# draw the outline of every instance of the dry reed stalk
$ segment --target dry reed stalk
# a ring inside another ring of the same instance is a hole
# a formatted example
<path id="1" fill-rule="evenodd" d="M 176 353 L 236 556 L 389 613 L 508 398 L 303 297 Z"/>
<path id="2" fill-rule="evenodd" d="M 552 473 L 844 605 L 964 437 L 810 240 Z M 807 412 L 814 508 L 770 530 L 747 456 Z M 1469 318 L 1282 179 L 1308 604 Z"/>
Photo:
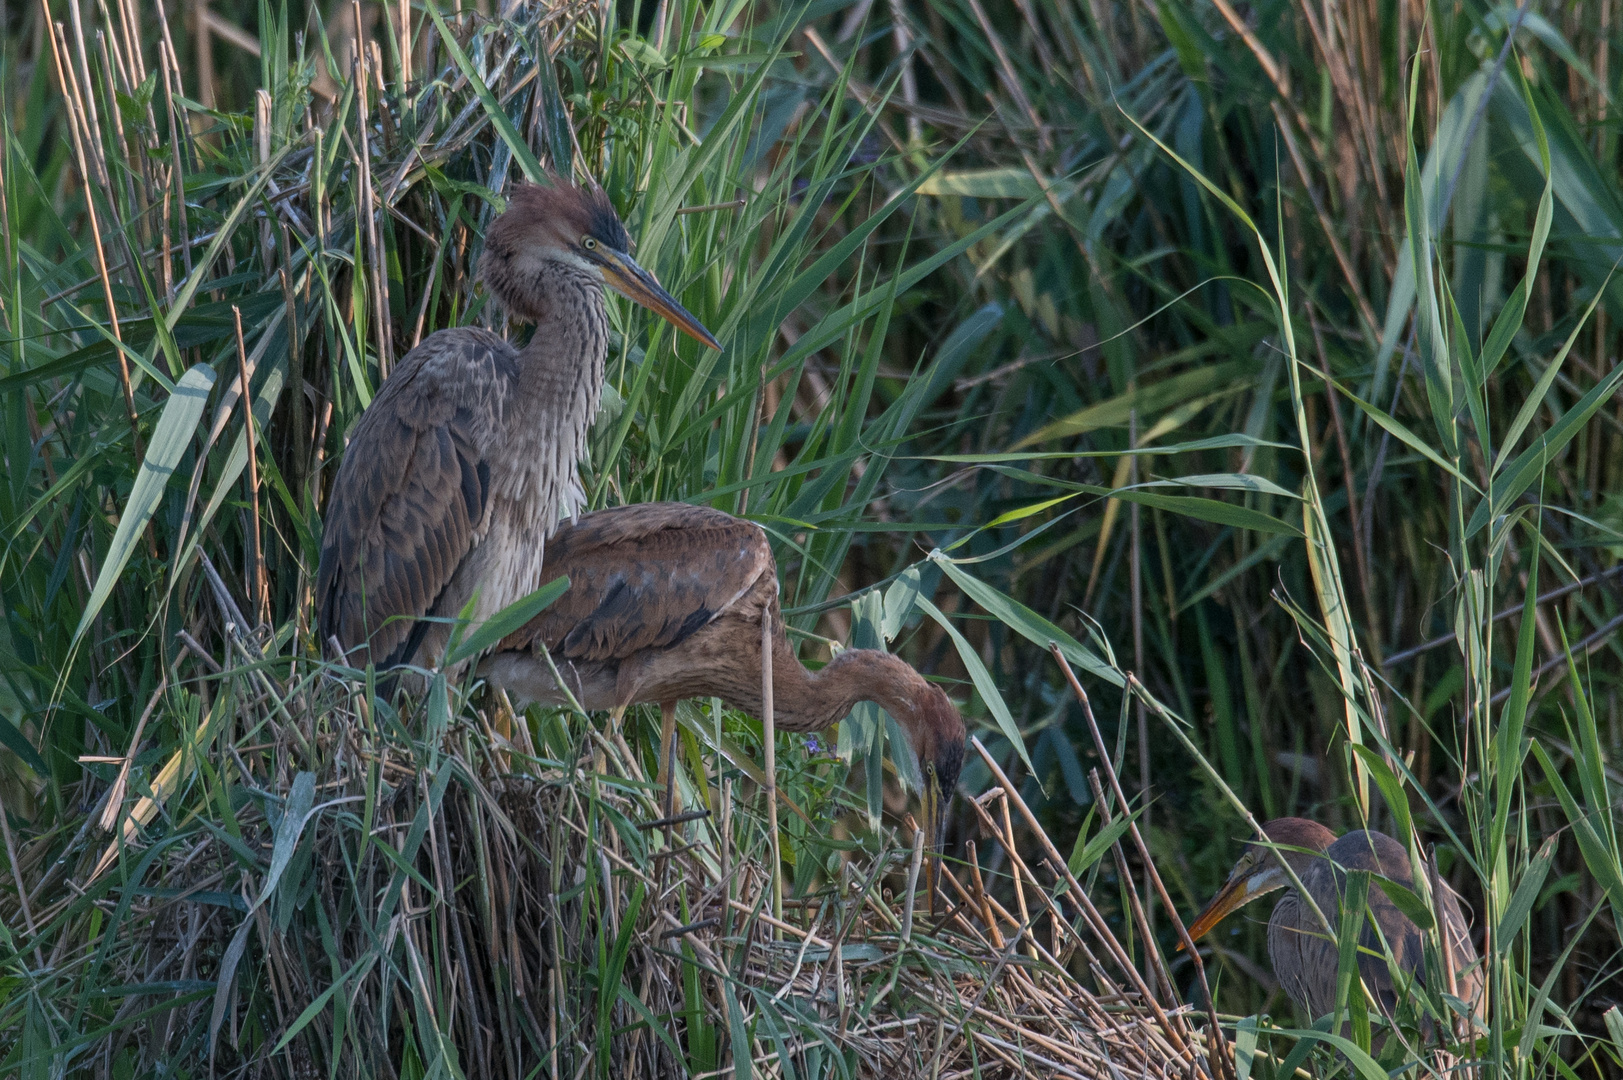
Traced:
<path id="1" fill-rule="evenodd" d="M 1027 825 L 1040 840 L 1053 870 L 1062 875 L 1070 887 L 1066 894 L 1088 921 L 1097 939 L 1104 943 L 1113 959 L 1134 984 L 1134 988 L 1151 1010 L 1156 1021 L 1173 1041 L 1179 1052 L 1192 1067 L 1197 1059 L 1185 1038 L 1185 1026 L 1173 1024 L 1168 1014 L 1164 1011 L 1120 944 L 1110 932 L 1106 922 L 1069 869 L 1058 851 L 1043 831 L 1032 813 L 995 760 L 987 752 L 978 738 L 971 738 L 970 743 L 990 768 L 994 777 L 1020 811 Z"/>
<path id="2" fill-rule="evenodd" d="M 1330 246 L 1332 254 L 1342 275 L 1343 283 L 1355 301 L 1366 340 L 1373 343 L 1379 341 L 1382 327 L 1351 259 L 1309 174 L 1295 135 L 1280 103 L 1276 100 L 1270 106 L 1275 115 L 1277 128 L 1284 138 L 1288 152 L 1304 190 L 1308 194 L 1322 233 Z"/>
<path id="3" fill-rule="evenodd" d="M 239 381 L 248 463 L 247 476 L 250 516 L 247 577 L 251 584 L 250 603 L 256 610 L 255 626 L 267 626 L 270 622 L 270 610 L 268 582 L 263 555 L 256 442 L 257 438 L 252 406 L 251 385 L 253 366 L 244 343 L 240 307 L 232 305 L 239 365 Z"/>
<path id="4" fill-rule="evenodd" d="M 1141 899 L 1136 889 L 1126 890 L 1133 922 L 1138 926 L 1141 939 L 1146 943 L 1146 970 L 1158 983 L 1170 1004 L 1176 1004 L 1177 993 L 1159 951 L 1147 945 L 1156 939 Z M 1097 769 L 1090 769 L 1088 779 L 1100 808 L 1101 828 L 1107 828 L 1115 822 L 1097 773 Z M 1125 881 L 1133 877 L 1118 838 L 1110 845 L 1120 878 Z M 1123 812 L 1128 812 L 1124 805 Z"/>
<path id="5" fill-rule="evenodd" d="M 1028 924 L 1033 921 L 1029 913 L 1025 894 L 1024 875 L 1017 871 L 1014 880 L 1017 902 L 1022 922 Z M 1015 836 L 1007 798 L 1000 797 L 1004 823 L 1003 837 L 1010 841 Z M 1039 946 L 1034 937 L 1029 942 L 1031 954 L 1035 960 Z M 1017 857 L 1012 853 L 1012 843 L 1005 843 L 1005 850 L 1011 852 L 1011 862 Z"/>
<path id="6" fill-rule="evenodd" d="M 196 61 L 199 103 L 206 109 L 214 109 L 216 105 L 212 25 L 208 6 L 209 0 L 190 0 L 193 29 L 196 39 Z M 194 123 L 199 119 L 194 117 Z"/>
<path id="7" fill-rule="evenodd" d="M 129 139 L 125 127 L 122 108 L 111 109 L 116 137 L 116 149 L 127 166 L 120 171 L 126 198 L 126 204 L 131 210 L 137 234 L 134 244 L 143 247 L 148 241 L 147 206 L 143 191 L 138 191 L 131 174 L 144 174 L 144 146 Z M 117 36 L 97 29 L 96 37 L 108 99 L 117 101 L 120 89 L 115 83 L 115 76 L 126 85 L 121 92 L 130 97 L 136 92 L 119 51 Z M 128 235 L 120 235 L 118 239 L 126 252 L 124 263 L 128 265 L 132 242 Z M 112 23 L 103 0 L 97 0 L 105 23 Z"/>
<path id="8" fill-rule="evenodd" d="M 369 129 L 372 110 L 369 95 L 367 48 L 360 30 L 361 24 L 359 0 L 351 0 L 355 16 L 356 35 L 352 74 L 357 106 L 356 131 L 357 141 L 351 143 L 360 188 L 368 268 L 371 280 L 368 290 L 372 303 L 376 335 L 380 383 L 387 379 L 393 360 L 387 301 L 387 283 L 378 231 L 376 197 L 371 178 L 372 146 Z M 343 137 L 350 139 L 346 130 Z"/>
<path id="9" fill-rule="evenodd" d="M 176 102 L 181 87 L 178 61 L 168 38 L 167 27 L 159 48 L 161 68 L 160 79 L 164 92 L 172 158 L 166 167 L 166 208 L 164 216 L 164 240 L 165 250 L 164 279 L 168 284 L 165 300 L 172 299 L 175 285 L 170 279 L 169 252 L 170 252 L 168 203 L 169 193 L 173 191 L 175 208 L 178 212 L 180 235 L 189 239 L 180 244 L 181 254 L 187 277 L 193 272 L 188 214 L 186 207 L 183 174 L 180 166 L 182 145 L 176 118 L 178 114 Z M 159 0 L 160 16 L 162 12 L 162 0 Z"/>
<path id="10" fill-rule="evenodd" d="M 1190 956 L 1210 1021 L 1207 1032 L 1214 1045 L 1212 1059 L 1218 1063 L 1221 1076 L 1225 1075 L 1221 1070 L 1231 1061 L 1204 971 L 1204 964 L 1166 890 L 1136 823 L 1129 818 L 1127 829 L 1135 844 L 1149 879 L 1173 923 L 1184 949 Z M 1092 711 L 1089 699 L 1057 645 L 1051 642 L 1050 648 L 1074 694 L 1080 703 L 1102 765 L 1125 815 L 1128 805 Z M 1170 988 L 1170 977 L 1162 966 L 1161 973 Z M 1156 961 L 1162 960 L 1156 952 Z"/>
<path id="11" fill-rule="evenodd" d="M 411 77 L 412 49 L 410 23 L 410 0 L 398 0 L 398 54 L 397 93 L 404 97 Z"/>
<path id="12" fill-rule="evenodd" d="M 1301 0 L 1297 5 L 1304 17 L 1314 44 L 1345 114 L 1350 118 L 1355 141 L 1367 158 L 1366 167 L 1376 188 L 1379 201 L 1384 204 L 1388 202 L 1384 171 L 1380 167 L 1378 143 L 1373 120 L 1373 113 L 1362 82 L 1355 78 L 1347 60 L 1351 51 L 1338 46 L 1331 37 L 1338 28 L 1345 38 L 1345 27 L 1338 27 L 1337 13 L 1325 5 L 1323 22 L 1314 12 L 1313 3 Z"/>
<path id="13" fill-rule="evenodd" d="M 772 637 L 772 618 L 770 608 L 763 609 L 761 645 L 763 748 L 765 767 L 765 794 L 770 842 L 769 847 L 772 871 L 772 909 L 775 920 L 783 920 L 783 892 L 777 800 Z"/>
<path id="14" fill-rule="evenodd" d="M 0 807 L 0 839 L 3 839 L 9 868 L 11 868 L 24 925 L 30 938 L 35 940 L 33 952 L 37 966 L 44 968 L 44 960 L 37 938 L 37 931 L 29 899 L 29 893 L 23 882 L 23 870 L 18 858 L 5 807 Z"/>
<path id="15" fill-rule="evenodd" d="M 70 77 L 71 64 L 64 64 L 63 54 L 69 52 L 65 29 L 60 22 L 51 24 L 46 0 L 41 0 L 42 14 L 46 22 L 46 36 L 50 39 L 55 67 L 69 121 L 73 146 L 85 192 L 87 217 L 89 224 L 111 330 L 116 340 L 122 344 L 122 331 L 114 298 L 94 195 L 95 180 L 106 173 L 100 158 L 94 158 L 102 172 L 93 175 L 85 145 L 91 141 L 91 129 L 85 113 L 85 103 L 76 77 Z M 117 351 L 122 391 L 132 435 L 133 450 L 137 458 L 142 457 L 142 446 L 127 358 L 120 347 Z M 70 5 L 77 25 L 77 5 Z M 149 533 L 149 544 L 156 546 Z"/>
<path id="16" fill-rule="evenodd" d="M 1004 846 L 1017 873 L 1017 881 L 1023 880 L 1029 883 L 1037 895 L 1043 899 L 1055 929 L 1063 928 L 1079 947 L 1086 948 L 1085 943 L 1059 909 L 1053 898 L 1038 881 L 1012 841 L 1014 835 L 1012 823 L 1008 823 L 1004 834 L 1011 839 Z M 972 800 L 971 805 L 975 807 L 987 831 L 998 836 L 998 827 L 986 813 L 979 800 Z M 1005 822 L 1009 822 L 1008 801 L 1002 788 L 994 789 L 1003 800 Z M 1032 944 L 1034 948 L 1042 949 L 1033 937 Z M 1063 963 L 1055 959 L 1056 966 L 1063 967 Z"/>
<path id="17" fill-rule="evenodd" d="M 105 832 L 111 832 L 114 827 L 126 793 L 129 773 L 137 754 L 145 727 L 167 687 L 167 675 L 160 682 L 139 718 L 131 738 L 128 751 L 120 760 L 120 768 L 106 798 L 106 805 L 100 820 L 100 829 Z"/>
<path id="18" fill-rule="evenodd" d="M 1047 128 L 1042 122 L 1030 100 L 1004 46 L 1000 35 L 996 32 L 979 0 L 968 0 L 970 8 L 994 52 L 1001 81 L 1038 136 L 1039 146 L 1046 153 L 1052 149 L 1052 138 Z"/>
<path id="19" fill-rule="evenodd" d="M 87 187 L 93 183 L 109 189 L 111 184 L 99 114 L 94 92 L 94 83 L 90 70 L 79 4 L 68 5 L 73 34 L 74 49 L 69 53 L 68 69 L 72 72 L 72 58 L 76 55 L 79 66 L 73 81 L 73 91 L 81 119 L 85 125 L 85 141 L 93 152 L 90 156 L 98 168 L 94 177 L 85 176 Z"/>

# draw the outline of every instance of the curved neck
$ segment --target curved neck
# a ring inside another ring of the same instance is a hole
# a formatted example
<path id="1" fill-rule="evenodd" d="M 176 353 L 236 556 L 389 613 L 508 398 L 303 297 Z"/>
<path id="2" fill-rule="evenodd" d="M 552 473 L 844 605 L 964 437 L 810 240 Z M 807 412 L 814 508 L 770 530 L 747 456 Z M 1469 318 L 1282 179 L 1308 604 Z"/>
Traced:
<path id="1" fill-rule="evenodd" d="M 534 333 L 518 354 L 510 398 L 498 407 L 505 418 L 501 452 L 515 464 L 494 478 L 495 494 L 534 512 L 526 526 L 536 529 L 535 541 L 552 531 L 558 518 L 577 512 L 580 502 L 578 464 L 585 455 L 588 436 L 599 409 L 605 380 L 609 322 L 601 282 L 560 264 L 546 264 L 527 284 L 525 309 L 518 316 L 534 323 Z"/>
<path id="2" fill-rule="evenodd" d="M 844 718 L 856 703 L 869 700 L 886 710 L 917 744 L 923 717 L 917 704 L 930 684 L 902 659 L 880 650 L 849 649 L 842 652 L 818 672 L 807 671 L 790 653 L 786 642 L 774 648 L 774 684 L 775 707 L 794 717 L 794 727 L 782 724 L 787 730 L 821 730 Z"/>

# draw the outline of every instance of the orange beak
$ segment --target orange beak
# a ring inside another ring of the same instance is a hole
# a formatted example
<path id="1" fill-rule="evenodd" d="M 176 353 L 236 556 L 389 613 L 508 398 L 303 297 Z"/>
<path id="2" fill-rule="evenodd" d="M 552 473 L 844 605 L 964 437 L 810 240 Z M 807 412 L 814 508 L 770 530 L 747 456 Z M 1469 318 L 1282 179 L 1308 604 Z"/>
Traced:
<path id="1" fill-rule="evenodd" d="M 597 253 L 601 261 L 601 269 L 605 283 L 629 299 L 658 314 L 680 330 L 701 343 L 719 351 L 722 347 L 715 337 L 689 312 L 662 287 L 650 272 L 640 266 L 628 255 L 613 251 L 603 244 Z"/>
<path id="2" fill-rule="evenodd" d="M 1269 890 L 1261 886 L 1263 874 L 1255 872 L 1243 877 L 1232 877 L 1197 916 L 1193 923 L 1188 926 L 1189 939 L 1197 941 L 1211 930 L 1228 914 L 1250 902 Z M 1184 951 L 1181 941 L 1177 951 Z"/>

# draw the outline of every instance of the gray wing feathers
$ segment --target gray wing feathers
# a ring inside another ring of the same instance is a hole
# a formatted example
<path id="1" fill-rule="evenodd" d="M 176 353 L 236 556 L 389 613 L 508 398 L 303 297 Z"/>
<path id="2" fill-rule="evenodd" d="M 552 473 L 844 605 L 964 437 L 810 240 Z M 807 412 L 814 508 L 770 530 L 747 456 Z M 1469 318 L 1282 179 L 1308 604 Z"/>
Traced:
<path id="1" fill-rule="evenodd" d="M 1287 996 L 1300 1003 L 1316 1018 L 1332 1008 L 1335 1002 L 1337 954 L 1309 907 L 1303 904 L 1295 891 L 1290 889 L 1276 905 L 1269 921 L 1268 946 L 1273 970 Z M 1335 918 L 1336 907 L 1323 908 L 1328 917 Z"/>
<path id="2" fill-rule="evenodd" d="M 1339 951 L 1309 907 L 1292 891 L 1277 904 L 1269 927 L 1269 948 L 1277 976 L 1293 998 L 1304 1003 L 1315 1018 L 1334 1008 Z M 1367 901 L 1367 915 L 1360 938 L 1359 974 L 1388 1015 L 1395 1011 L 1397 999 L 1391 965 L 1412 977 L 1425 978 L 1423 933 L 1391 900 L 1376 882 L 1371 883 Z M 1301 875 L 1304 888 L 1334 925 L 1339 920 L 1347 870 L 1362 870 L 1381 875 L 1406 888 L 1414 888 L 1407 850 L 1387 835 L 1359 831 L 1341 837 Z M 1455 964 L 1458 996 L 1470 1003 L 1480 991 L 1480 974 L 1474 967 L 1476 955 L 1457 895 L 1445 885 L 1439 900 Z"/>
<path id="3" fill-rule="evenodd" d="M 433 614 L 438 606 L 461 606 L 443 593 L 484 528 L 492 480 L 486 451 L 498 432 L 516 371 L 513 347 L 487 331 L 466 328 L 433 334 L 405 358 L 355 426 L 328 501 L 316 587 L 319 629 L 323 640 L 334 636 L 347 651 L 368 643 L 371 651 L 352 658 L 360 664 L 370 658 L 383 666 L 412 661 L 417 639 L 411 617 Z"/>

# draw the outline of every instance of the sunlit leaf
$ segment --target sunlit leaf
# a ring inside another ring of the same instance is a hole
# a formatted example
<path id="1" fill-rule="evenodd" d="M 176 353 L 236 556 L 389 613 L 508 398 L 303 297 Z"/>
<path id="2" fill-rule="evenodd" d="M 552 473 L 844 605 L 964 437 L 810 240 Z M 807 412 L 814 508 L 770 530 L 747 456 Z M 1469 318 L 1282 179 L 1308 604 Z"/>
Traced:
<path id="1" fill-rule="evenodd" d="M 199 364 L 189 369 L 176 386 L 152 432 L 145 456 L 126 504 L 122 509 L 118 526 L 73 637 L 76 644 L 100 612 L 160 503 L 169 480 L 195 433 L 215 380 L 214 370 L 207 365 Z"/>

